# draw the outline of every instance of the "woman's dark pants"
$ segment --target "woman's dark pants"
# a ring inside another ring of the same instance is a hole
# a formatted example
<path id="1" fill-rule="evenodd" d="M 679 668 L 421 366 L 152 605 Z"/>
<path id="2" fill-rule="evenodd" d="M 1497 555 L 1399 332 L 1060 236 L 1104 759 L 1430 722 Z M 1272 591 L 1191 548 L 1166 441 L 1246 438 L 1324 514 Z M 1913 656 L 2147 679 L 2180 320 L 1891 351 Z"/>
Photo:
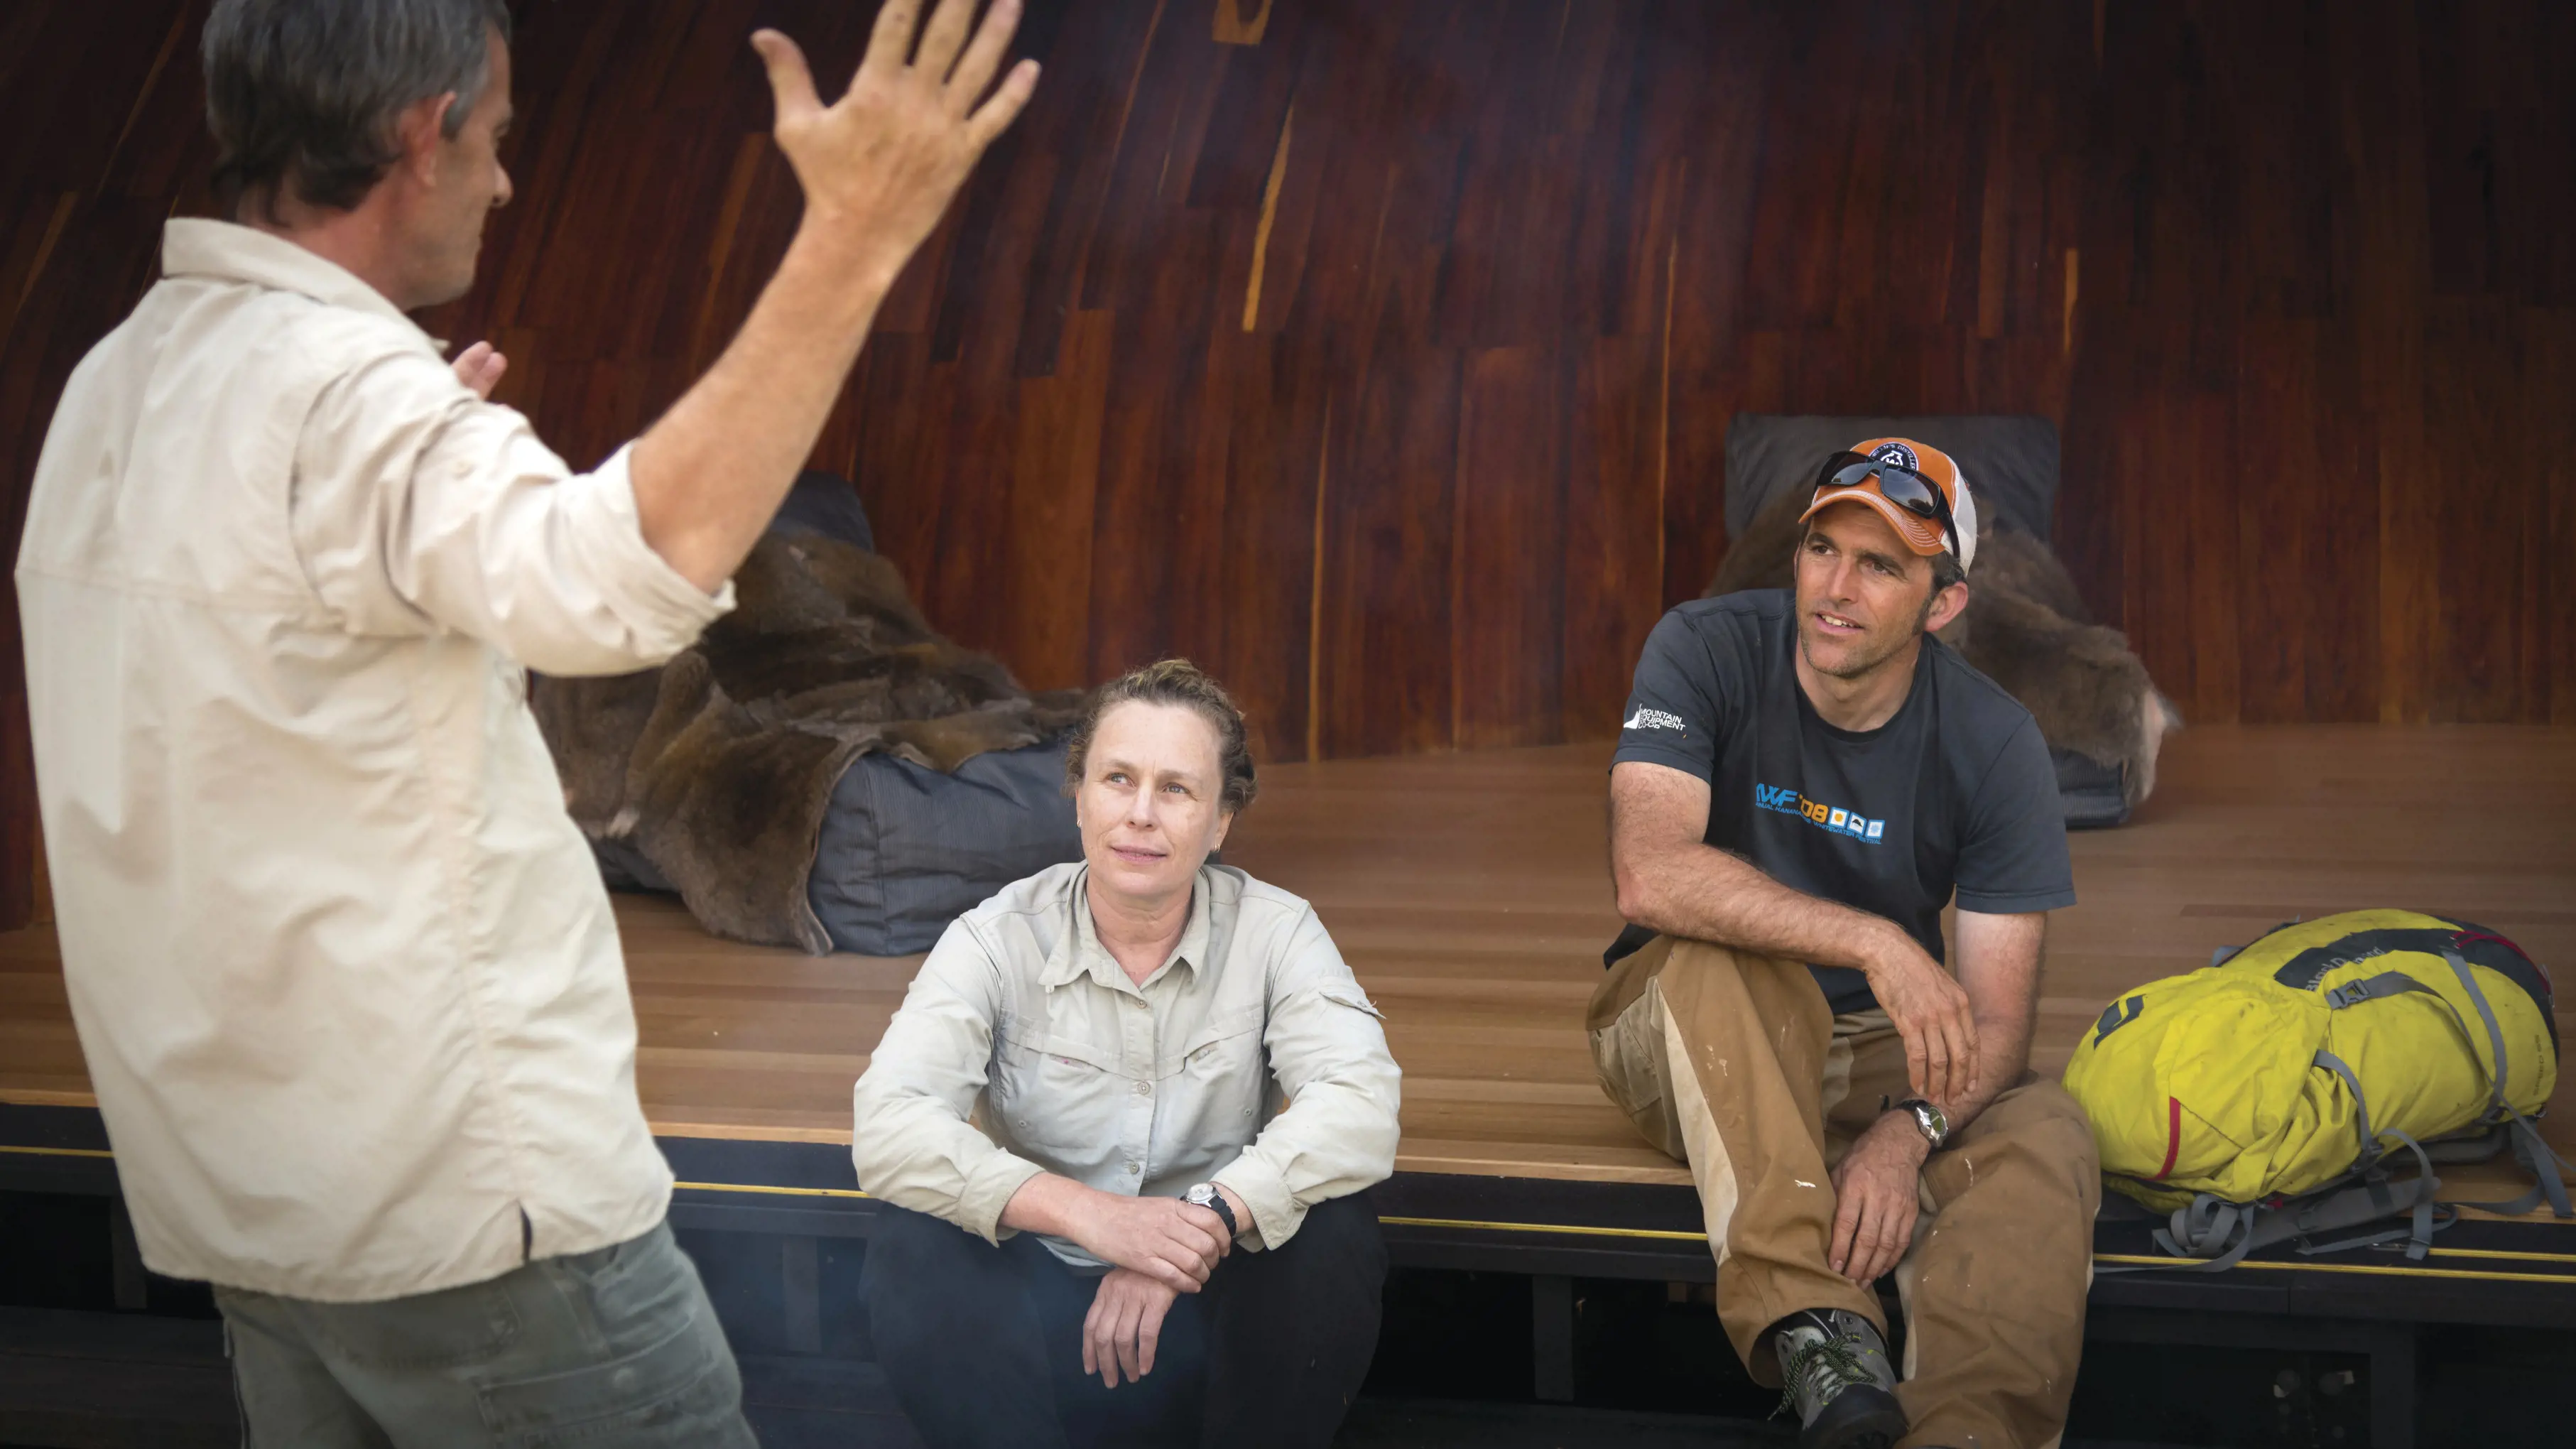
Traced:
<path id="1" fill-rule="evenodd" d="M 1154 1368 L 1144 1380 L 1110 1389 L 1082 1371 L 1082 1327 L 1101 1278 L 1065 1267 L 1033 1233 L 1007 1238 L 998 1248 L 940 1219 L 883 1204 L 869 1236 L 862 1288 L 879 1363 L 916 1430 L 931 1449 L 1164 1445 L 1237 1449 L 1328 1445 L 1367 1372 L 1378 1335 L 1386 1253 L 1368 1196 L 1364 1193 L 1316 1204 L 1287 1245 L 1266 1252 L 1232 1251 L 1199 1293 L 1179 1295 L 1164 1322 Z"/>

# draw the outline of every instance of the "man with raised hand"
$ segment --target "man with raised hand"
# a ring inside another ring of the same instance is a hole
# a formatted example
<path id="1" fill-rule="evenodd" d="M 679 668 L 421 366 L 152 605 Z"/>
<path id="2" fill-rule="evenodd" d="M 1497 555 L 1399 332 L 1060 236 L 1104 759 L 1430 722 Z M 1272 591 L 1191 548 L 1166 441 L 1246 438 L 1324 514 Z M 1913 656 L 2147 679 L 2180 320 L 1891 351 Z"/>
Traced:
<path id="1" fill-rule="evenodd" d="M 1973 494 L 1952 458 L 1912 439 L 1871 439 L 1827 460 L 1813 483 L 1791 591 L 1754 591 L 1694 602 L 1667 613 L 1644 647 L 1611 777 L 1611 859 L 1625 931 L 1588 1018 L 1600 1080 L 1649 1140 L 1693 1169 L 1718 1267 L 1717 1310 L 1744 1364 L 1799 1411 L 1803 1449 L 1882 1449 L 1889 1444 L 2039 1448 L 2062 1429 L 2080 1350 L 2099 1182 L 2091 1130 L 2071 1097 L 2026 1071 L 2047 911 L 2075 902 L 2052 760 L 2027 710 L 1931 636 L 1965 608 L 1978 533 Z M 1908 1313 L 1905 1383 L 1889 1364 L 1876 1280 L 1893 1270 Z M 1956 973 L 1945 967 L 1940 912 L 1956 898 Z"/>
<path id="2" fill-rule="evenodd" d="M 524 700 L 524 672 L 611 674 L 659 665 L 731 605 L 730 577 L 787 493 L 896 275 L 1036 83 L 1032 63 L 1001 73 L 1019 7 L 887 0 L 848 93 L 825 106 L 795 45 L 772 31 L 753 36 L 777 97 L 776 137 L 806 196 L 800 229 L 733 345 L 658 423 L 591 473 L 574 474 L 513 411 L 485 401 L 503 361 L 481 346 L 450 364 L 407 315 L 469 289 L 486 217 L 512 195 L 497 149 L 510 118 L 509 13 L 500 0 L 216 0 L 202 38 L 220 198 L 233 220 L 169 222 L 160 281 L 72 375 L 39 462 L 17 570 L 37 777 L 71 1007 L 147 1265 L 215 1284 L 253 1444 L 512 1444 L 569 1433 L 602 1445 L 748 1444 L 736 1368 L 698 1279 L 664 1223 L 672 1179 L 642 1116 L 633 1077 L 636 1031 L 612 912 Z"/>

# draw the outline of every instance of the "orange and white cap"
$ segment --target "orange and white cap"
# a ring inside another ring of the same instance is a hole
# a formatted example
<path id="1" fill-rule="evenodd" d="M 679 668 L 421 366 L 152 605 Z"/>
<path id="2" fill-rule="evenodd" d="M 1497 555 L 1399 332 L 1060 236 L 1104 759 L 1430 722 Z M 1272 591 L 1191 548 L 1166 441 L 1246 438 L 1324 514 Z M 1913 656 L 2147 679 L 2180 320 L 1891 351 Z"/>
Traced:
<path id="1" fill-rule="evenodd" d="M 1910 439 L 1893 437 L 1865 440 L 1849 450 L 1853 454 L 1906 469 L 1940 490 L 1950 510 L 1958 539 L 1958 556 L 1963 573 L 1972 566 L 1977 540 L 1977 510 L 1967 480 L 1953 458 L 1941 450 Z M 1931 557 L 1951 548 L 1950 538 L 1937 520 L 1926 518 L 1890 500 L 1881 491 L 1881 476 L 1874 471 L 1855 484 L 1819 491 L 1801 517 L 1801 522 L 1833 504 L 1854 500 L 1874 507 L 1918 556 Z"/>

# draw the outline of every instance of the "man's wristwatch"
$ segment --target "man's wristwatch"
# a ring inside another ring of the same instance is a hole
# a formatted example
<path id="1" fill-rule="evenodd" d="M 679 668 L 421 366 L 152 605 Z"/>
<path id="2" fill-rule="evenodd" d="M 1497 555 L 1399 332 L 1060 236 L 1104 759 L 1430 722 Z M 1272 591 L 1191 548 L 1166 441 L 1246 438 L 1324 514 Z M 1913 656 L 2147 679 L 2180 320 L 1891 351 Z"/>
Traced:
<path id="1" fill-rule="evenodd" d="M 1939 1106 L 1925 1099 L 1911 1098 L 1895 1104 L 1893 1110 L 1910 1112 L 1931 1149 L 1937 1152 L 1944 1146 L 1949 1129 L 1946 1115 Z"/>
<path id="2" fill-rule="evenodd" d="M 1239 1236 L 1242 1230 L 1236 1219 L 1231 1205 L 1213 1183 L 1202 1182 L 1188 1187 L 1183 1195 L 1183 1201 L 1212 1211 L 1223 1220 L 1227 1230 L 1229 1241 Z"/>

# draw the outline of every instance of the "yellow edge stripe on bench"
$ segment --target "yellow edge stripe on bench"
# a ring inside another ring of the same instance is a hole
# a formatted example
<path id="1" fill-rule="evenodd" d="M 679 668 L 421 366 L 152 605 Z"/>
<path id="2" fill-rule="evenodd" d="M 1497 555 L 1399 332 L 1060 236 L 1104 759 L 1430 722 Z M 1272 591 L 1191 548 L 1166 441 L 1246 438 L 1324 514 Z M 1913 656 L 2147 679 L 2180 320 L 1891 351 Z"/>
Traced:
<path id="1" fill-rule="evenodd" d="M 2233 1268 L 2419 1278 L 2425 1277 L 2510 1282 L 2576 1282 L 2576 1275 L 2547 1273 L 2518 1273 L 2429 1268 L 2259 1260 L 2248 1258 L 2239 1261 Z M 2144 1266 L 2180 1269 L 2189 1267 L 2195 1260 L 2145 1255 L 2095 1254 L 2095 1263 Z"/>
<path id="2" fill-rule="evenodd" d="M 1708 1242 L 1706 1233 L 1600 1227 L 1381 1216 L 1381 1224 L 1471 1230 L 1568 1234 Z M 2247 1259 L 2238 1265 L 2279 1269 L 2472 1277 L 2519 1281 L 2569 1275 L 2510 1273 L 2474 1273 L 2462 1271 L 2380 1266 L 2272 1262 Z M 2439 1256 L 2576 1264 L 2576 1255 L 2499 1250 L 2453 1249 L 2435 1247 L 2431 1254 Z M 2096 1262 L 2151 1265 L 2181 1268 L 2195 1260 L 2112 1254 L 2095 1254 Z"/>
<path id="3" fill-rule="evenodd" d="M 1705 1243 L 1709 1241 L 1707 1233 L 1590 1226 L 1439 1219 L 1381 1215 L 1379 1222 L 1387 1225 L 1511 1232 L 1581 1235 L 1683 1241 Z"/>
<path id="4" fill-rule="evenodd" d="M 674 1190 L 691 1190 L 855 1199 L 870 1199 L 871 1195 L 863 1191 L 848 1189 L 709 1183 L 674 1181 Z"/>
<path id="5" fill-rule="evenodd" d="M 1697 1242 L 1708 1242 L 1705 1232 L 1430 1218 L 1381 1215 L 1382 1225 Z M 2570 1276 L 2560 1275 L 2366 1265 L 2282 1262 L 2248 1259 L 2237 1264 L 2238 1268 L 2526 1282 Z M 676 1181 L 674 1189 L 826 1198 L 871 1199 L 864 1190 Z M 2500 1250 L 2432 1248 L 2433 1256 L 2576 1264 L 2576 1255 Z M 106 1150 L 0 1145 L 0 1153 L 109 1159 L 113 1154 Z M 2096 1263 L 2180 1268 L 2189 1260 L 2139 1255 L 2095 1254 Z"/>
<path id="6" fill-rule="evenodd" d="M 2433 1247 L 2430 1252 L 2434 1256 L 2546 1262 L 2576 1262 L 2576 1255 L 2504 1250 L 2488 1250 Z"/>

